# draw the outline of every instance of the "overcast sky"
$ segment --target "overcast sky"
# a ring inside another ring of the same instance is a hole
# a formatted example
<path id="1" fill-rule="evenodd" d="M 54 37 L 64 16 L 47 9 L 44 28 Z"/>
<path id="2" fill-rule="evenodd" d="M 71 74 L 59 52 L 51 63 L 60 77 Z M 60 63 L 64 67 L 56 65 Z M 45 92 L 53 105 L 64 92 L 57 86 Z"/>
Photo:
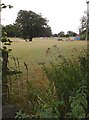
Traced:
<path id="1" fill-rule="evenodd" d="M 12 24 L 15 22 L 17 15 L 17 14 L 19 11 L 20 10 L 32 10 L 32 11 L 37 13 L 41 13 L 43 17 L 48 19 L 49 21 L 49 23 L 48 23 L 52 29 L 52 32 L 55 33 L 59 33 L 60 31 L 64 31 L 65 33 L 70 30 L 75 31 L 73 32 L 78 32 L 78 28 L 80 24 L 80 19 L 83 15 L 84 11 L 86 11 L 87 7 L 86 2 L 86 0 L 1 0 L 2 3 L 10 4 L 14 6 L 15 7 L 10 10 L 8 8 L 2 11 L 1 17 L 2 21 L 1 22 L 3 25 Z"/>

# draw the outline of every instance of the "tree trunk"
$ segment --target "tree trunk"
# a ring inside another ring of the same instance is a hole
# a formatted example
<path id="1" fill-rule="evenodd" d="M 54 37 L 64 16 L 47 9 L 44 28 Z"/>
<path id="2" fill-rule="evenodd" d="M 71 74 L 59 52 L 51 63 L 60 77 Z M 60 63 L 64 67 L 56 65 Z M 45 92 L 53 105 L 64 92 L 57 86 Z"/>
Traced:
<path id="1" fill-rule="evenodd" d="M 30 43 L 32 40 L 32 38 L 29 38 Z"/>
<path id="2" fill-rule="evenodd" d="M 8 63 L 8 52 L 3 49 L 2 52 L 2 60 L 3 58 L 2 65 L 2 100 L 3 104 L 2 102 L 3 105 L 7 103 L 8 99 L 8 81 L 7 77 L 8 71 L 9 70 L 7 65 Z"/>

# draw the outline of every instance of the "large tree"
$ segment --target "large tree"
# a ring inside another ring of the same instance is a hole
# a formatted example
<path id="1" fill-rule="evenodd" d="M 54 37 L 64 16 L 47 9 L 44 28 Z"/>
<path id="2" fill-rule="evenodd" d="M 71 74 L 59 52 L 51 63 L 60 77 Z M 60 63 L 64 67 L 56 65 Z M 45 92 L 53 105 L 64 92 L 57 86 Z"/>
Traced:
<path id="1" fill-rule="evenodd" d="M 20 10 L 18 13 L 17 20 L 16 18 L 15 24 L 17 27 L 20 33 L 20 37 L 24 38 L 25 39 L 29 39 L 29 41 L 32 41 L 33 36 L 34 37 L 47 36 L 51 36 L 51 28 L 47 25 L 48 21 L 48 20 L 45 19 L 47 18 L 43 18 L 41 14 L 36 14 L 36 13 L 32 11 Z"/>
<path id="2" fill-rule="evenodd" d="M 86 36 L 86 32 L 87 24 L 87 15 L 85 11 L 84 14 L 81 18 L 80 20 L 80 24 L 79 31 L 81 39 L 84 39 L 82 40 L 86 39 L 86 37 L 89 37 L 89 33 L 88 32 L 88 36 Z M 89 31 L 89 30 L 88 29 L 88 31 Z"/>
<path id="3" fill-rule="evenodd" d="M 19 33 L 17 27 L 16 29 L 16 25 L 12 24 L 14 25 L 10 24 L 9 25 L 3 26 L 2 27 L 2 32 L 6 31 L 5 32 L 7 33 L 7 37 L 19 37 Z"/>
<path id="4" fill-rule="evenodd" d="M 74 32 L 70 30 L 71 31 L 67 31 L 67 35 L 68 37 L 72 37 L 77 35 L 78 34 Z"/>
<path id="5" fill-rule="evenodd" d="M 80 22 L 81 25 L 80 26 L 80 32 L 82 32 L 86 30 L 87 22 L 87 18 L 86 14 L 82 16 L 80 20 L 81 24 Z"/>

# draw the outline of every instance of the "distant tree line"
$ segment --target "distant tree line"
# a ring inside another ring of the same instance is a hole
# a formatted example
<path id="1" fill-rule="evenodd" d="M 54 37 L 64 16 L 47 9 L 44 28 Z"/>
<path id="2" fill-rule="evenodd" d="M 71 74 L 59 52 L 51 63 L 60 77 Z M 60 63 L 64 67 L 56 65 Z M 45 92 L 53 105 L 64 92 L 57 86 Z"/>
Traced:
<path id="1" fill-rule="evenodd" d="M 63 31 L 62 31 L 57 34 L 58 33 L 52 34 L 51 29 L 51 27 L 47 26 L 48 27 L 44 27 L 40 28 L 42 27 L 38 27 L 36 28 L 35 26 L 33 37 L 51 37 L 49 36 L 58 37 L 72 37 L 77 35 L 78 34 L 72 31 L 68 31 L 66 35 Z M 2 30 L 5 31 L 6 31 L 8 37 L 18 37 L 25 38 L 30 32 L 30 30 L 24 28 L 23 32 L 20 32 L 22 31 L 18 28 L 16 27 L 19 27 L 15 24 L 11 25 L 13 24 L 8 24 L 10 25 L 2 26 Z"/>
<path id="2" fill-rule="evenodd" d="M 72 31 L 67 31 L 67 34 L 64 34 L 66 33 L 62 31 L 57 34 L 56 33 L 52 35 L 54 36 L 52 37 L 72 37 L 77 35 L 78 34 Z"/>
<path id="3" fill-rule="evenodd" d="M 89 38 L 89 30 L 87 22 L 88 17 L 87 19 L 87 15 L 85 10 L 84 14 L 80 19 L 80 24 L 79 29 L 80 39 L 82 40 L 86 40 L 86 37 Z M 62 30 L 61 32 L 57 34 L 53 34 L 54 37 L 60 37 L 58 36 L 63 37 L 69 37 L 72 36 L 70 37 L 75 36 L 78 34 L 72 31 L 68 31 L 66 35 Z M 88 29 L 88 35 L 86 30 L 86 29 Z"/>
<path id="4" fill-rule="evenodd" d="M 20 10 L 17 15 L 17 17 L 15 23 L 4 26 L 2 26 L 2 32 L 4 31 L 6 32 L 8 37 L 19 37 L 25 39 L 27 42 L 27 38 L 30 41 L 32 41 L 32 38 L 35 37 L 51 37 L 49 36 L 58 37 L 72 37 L 77 35 L 78 34 L 74 32 L 70 30 L 71 31 L 67 31 L 66 35 L 64 31 L 62 31 L 58 33 L 52 34 L 52 32 L 51 28 L 48 24 L 48 20 L 45 18 L 43 18 L 41 14 L 38 14 L 32 11 Z M 81 21 L 80 27 L 79 30 L 80 38 L 84 40 L 86 37 L 86 26 L 87 20 L 86 22 L 87 18 L 85 14 L 81 19 L 80 21 Z"/>

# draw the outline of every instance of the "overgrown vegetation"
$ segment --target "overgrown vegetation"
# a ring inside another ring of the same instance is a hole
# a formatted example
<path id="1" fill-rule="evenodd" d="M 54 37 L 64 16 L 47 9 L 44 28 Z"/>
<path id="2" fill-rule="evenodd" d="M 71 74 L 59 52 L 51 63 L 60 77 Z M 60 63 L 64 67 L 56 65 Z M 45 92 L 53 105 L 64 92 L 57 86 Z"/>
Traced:
<path id="1" fill-rule="evenodd" d="M 18 58 L 12 56 L 13 62 L 14 60 L 15 67 L 13 68 L 8 67 L 8 59 L 9 53 L 12 49 L 9 49 L 5 46 L 2 49 L 2 64 L 3 72 L 2 70 L 3 76 L 3 89 L 4 101 L 5 99 L 4 104 L 16 104 L 21 110 L 16 114 L 15 118 L 22 118 L 20 119 L 29 118 L 60 118 L 73 118 L 71 119 L 78 118 L 88 118 L 89 116 L 89 82 L 87 78 L 89 77 L 88 73 L 89 71 L 89 54 L 85 52 L 87 51 L 82 51 L 80 55 L 76 57 L 78 58 L 73 57 L 73 55 L 69 58 L 63 56 L 59 49 L 55 44 L 52 48 L 48 48 L 46 51 L 46 57 L 49 57 L 49 65 L 42 62 L 39 63 L 39 67 L 36 71 L 32 71 L 30 72 L 31 74 L 29 76 L 29 68 L 27 63 L 23 61 L 24 69 L 25 67 L 26 76 L 23 75 L 25 74 L 19 74 L 17 73 L 22 73 L 20 69 L 20 63 Z M 7 37 L 6 33 L 4 33 L 1 40 L 4 44 L 5 45 L 9 45 L 12 43 L 11 42 Z M 2 4 L 1 3 L 2 8 L 6 8 L 7 6 L 10 8 L 13 6 Z M 35 74 L 42 75 L 41 77 L 36 76 Z M 28 38 L 31 39 L 33 38 Z"/>
<path id="2" fill-rule="evenodd" d="M 29 67 L 26 62 L 23 62 L 24 67 L 27 72 L 27 77 L 24 77 L 24 75 L 16 75 L 9 77 L 10 83 L 9 81 L 10 88 L 9 86 L 10 94 L 10 103 L 13 103 L 18 105 L 21 109 L 17 114 L 16 117 L 17 118 L 44 118 L 87 118 L 89 113 L 88 107 L 89 103 L 88 104 L 89 98 L 89 92 L 88 85 L 89 83 L 87 79 L 88 75 L 89 63 L 89 55 L 83 50 L 80 55 L 76 56 L 78 57 L 76 58 L 72 55 L 70 58 L 68 57 L 65 58 L 60 51 L 60 50 L 55 44 L 52 48 L 48 48 L 46 51 L 46 57 L 50 58 L 49 65 L 42 62 L 39 63 L 40 67 L 39 65 L 37 72 L 33 71 L 32 76 L 34 77 L 29 77 L 28 73 L 29 69 Z M 13 59 L 15 63 L 15 68 L 20 69 L 20 63 L 18 59 L 14 58 Z M 41 71 L 40 74 L 42 74 L 42 77 L 38 77 L 34 74 L 38 74 L 38 70 L 43 70 L 43 74 Z"/>
<path id="3" fill-rule="evenodd" d="M 54 52 L 54 55 L 51 54 L 53 54 L 50 49 L 47 50 L 47 54 L 49 54 L 51 56 L 55 56 L 54 61 L 56 61 L 57 62 L 50 61 L 50 64 L 51 68 L 47 67 L 44 65 L 42 65 L 45 72 L 47 76 L 50 83 L 55 85 L 56 92 L 58 99 L 58 101 L 62 100 L 63 102 L 63 103 L 60 107 L 60 104 L 58 109 L 60 113 L 60 118 L 85 118 L 87 116 L 88 102 L 87 95 L 88 90 L 87 85 L 87 75 L 88 77 L 87 68 L 88 70 L 87 66 L 89 63 L 88 59 L 88 55 L 87 57 L 84 51 L 80 56 L 79 55 L 77 59 L 73 58 L 73 55 L 71 58 L 67 58 L 63 57 L 59 50 L 57 46 L 53 46 L 57 52 L 56 57 Z"/>

